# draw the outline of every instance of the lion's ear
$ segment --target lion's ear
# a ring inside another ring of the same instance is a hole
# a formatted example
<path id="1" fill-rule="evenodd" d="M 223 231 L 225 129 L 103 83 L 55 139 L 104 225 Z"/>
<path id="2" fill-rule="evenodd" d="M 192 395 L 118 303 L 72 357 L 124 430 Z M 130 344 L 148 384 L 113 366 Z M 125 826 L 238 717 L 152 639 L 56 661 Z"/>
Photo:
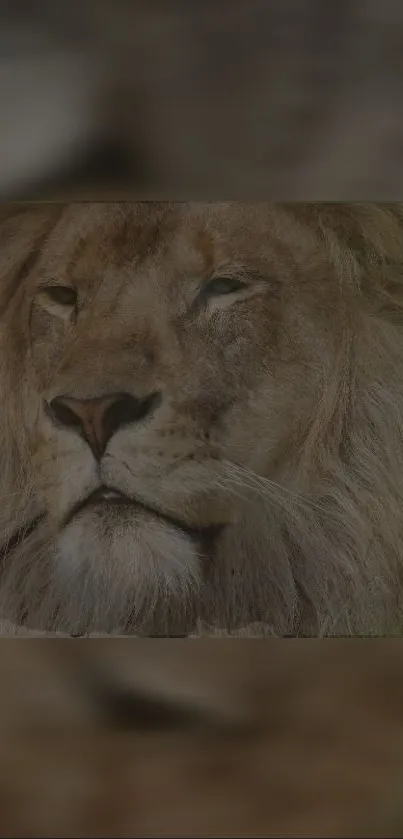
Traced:
<path id="1" fill-rule="evenodd" d="M 374 264 L 403 265 L 403 203 L 352 202 L 348 204 L 329 204 L 317 205 L 320 225 L 324 233 L 336 235 L 341 245 L 352 252 L 360 265 L 367 267 Z"/>
<path id="2" fill-rule="evenodd" d="M 352 202 L 347 204 L 329 203 L 310 205 L 304 211 L 304 221 L 315 226 L 324 242 L 331 260 L 342 283 L 367 296 L 374 299 L 380 294 L 384 299 L 388 298 L 389 304 L 401 306 L 403 291 L 403 203 Z"/>
<path id="3" fill-rule="evenodd" d="M 62 205 L 38 204 L 9 205 L 1 208 L 0 213 L 0 316 L 5 312 L 33 267 L 39 255 L 46 239 L 63 210 Z"/>
<path id="4" fill-rule="evenodd" d="M 350 209 L 350 214 L 352 229 L 350 244 L 360 268 L 360 289 L 367 297 L 375 302 L 377 311 L 392 320 L 398 319 L 401 325 L 403 302 L 403 204 L 380 204 L 374 203 L 368 204 L 352 203 Z"/>

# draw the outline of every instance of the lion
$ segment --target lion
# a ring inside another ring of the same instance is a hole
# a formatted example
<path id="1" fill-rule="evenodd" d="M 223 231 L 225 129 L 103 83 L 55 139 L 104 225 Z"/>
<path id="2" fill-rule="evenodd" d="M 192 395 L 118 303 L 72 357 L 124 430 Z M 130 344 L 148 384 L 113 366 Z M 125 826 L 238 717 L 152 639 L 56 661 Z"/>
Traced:
<path id="1" fill-rule="evenodd" d="M 218 641 L 107 639 L 94 643 L 86 640 L 7 642 L 0 652 L 0 728 L 1 736 L 0 765 L 1 837 L 106 836 L 372 836 L 402 836 L 403 812 L 401 793 L 403 743 L 402 736 L 403 710 L 402 648 L 398 640 L 303 641 Z"/>
<path id="2" fill-rule="evenodd" d="M 235 634 L 250 624 L 260 627 L 259 634 L 309 636 L 399 633 L 403 588 L 403 204 L 277 204 L 225 202 L 105 203 L 5 206 L 1 217 L 0 378 L 3 401 L 0 424 L 1 494 L 0 616 L 5 620 L 34 629 L 75 634 L 99 632 L 146 635 L 190 635 L 202 627 Z"/>

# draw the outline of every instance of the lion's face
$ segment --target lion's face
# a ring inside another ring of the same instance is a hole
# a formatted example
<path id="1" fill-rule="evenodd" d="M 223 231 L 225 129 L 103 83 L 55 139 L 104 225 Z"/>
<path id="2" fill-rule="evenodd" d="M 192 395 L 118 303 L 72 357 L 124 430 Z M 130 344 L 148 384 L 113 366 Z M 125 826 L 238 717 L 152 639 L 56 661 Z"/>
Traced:
<path id="1" fill-rule="evenodd" d="M 48 237 L 14 301 L 25 351 L 23 376 L 32 384 L 22 412 L 29 435 L 34 486 L 43 511 L 54 583 L 72 610 L 92 612 L 94 624 L 108 627 L 160 602 L 183 601 L 199 588 L 223 540 L 242 541 L 242 521 L 259 502 L 259 475 L 276 479 L 287 474 L 296 459 L 337 350 L 338 292 L 315 232 L 307 230 L 298 237 L 298 223 L 282 208 L 236 204 L 112 205 L 68 206 Z M 330 277 L 325 290 L 319 281 L 325 270 Z"/>

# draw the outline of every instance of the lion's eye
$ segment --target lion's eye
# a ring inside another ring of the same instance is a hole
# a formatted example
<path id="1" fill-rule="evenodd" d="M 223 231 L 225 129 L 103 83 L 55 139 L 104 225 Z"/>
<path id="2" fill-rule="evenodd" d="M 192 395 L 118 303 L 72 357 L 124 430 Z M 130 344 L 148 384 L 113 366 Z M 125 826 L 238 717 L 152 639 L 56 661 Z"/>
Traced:
<path id="1" fill-rule="evenodd" d="M 63 306 L 74 307 L 77 303 L 77 293 L 75 289 L 68 286 L 57 285 L 53 286 L 48 286 L 42 290 L 44 291 L 51 300 L 56 303 Z"/>
<path id="2" fill-rule="evenodd" d="M 218 277 L 212 280 L 203 288 L 203 296 L 208 297 L 227 295 L 246 288 L 246 283 L 234 277 Z"/>

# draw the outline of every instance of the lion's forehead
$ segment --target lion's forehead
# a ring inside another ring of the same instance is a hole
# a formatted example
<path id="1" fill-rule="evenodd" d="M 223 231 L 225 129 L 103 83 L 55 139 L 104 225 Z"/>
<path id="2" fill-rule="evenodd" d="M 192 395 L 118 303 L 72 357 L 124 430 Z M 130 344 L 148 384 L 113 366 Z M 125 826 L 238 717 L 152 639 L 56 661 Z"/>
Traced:
<path id="1" fill-rule="evenodd" d="M 164 204 L 151 202 L 142 204 L 110 205 L 92 205 L 67 207 L 44 248 L 41 263 L 41 275 L 74 281 L 79 285 L 100 284 L 102 279 L 121 286 L 145 285 L 145 277 L 149 287 L 156 283 L 161 288 L 180 287 L 181 281 L 194 276 L 205 275 L 226 264 L 278 259 L 280 254 L 278 245 L 287 227 L 279 223 L 281 212 L 274 207 L 266 207 L 264 213 L 258 205 L 192 203 Z"/>

